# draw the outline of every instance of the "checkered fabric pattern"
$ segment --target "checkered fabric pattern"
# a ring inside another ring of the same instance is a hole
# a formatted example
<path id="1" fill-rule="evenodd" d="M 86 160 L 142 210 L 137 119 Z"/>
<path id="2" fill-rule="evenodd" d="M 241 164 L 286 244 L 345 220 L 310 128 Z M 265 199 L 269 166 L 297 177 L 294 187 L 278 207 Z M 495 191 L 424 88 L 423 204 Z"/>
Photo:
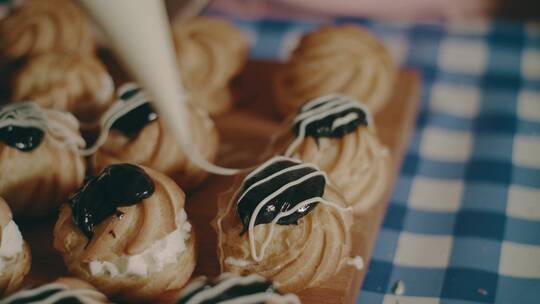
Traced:
<path id="1" fill-rule="evenodd" d="M 480 22 L 450 26 L 431 24 L 392 24 L 353 19 L 336 19 L 336 23 L 351 22 L 365 25 L 385 41 L 397 60 L 406 66 L 421 70 L 423 83 L 422 102 L 415 131 L 383 225 L 358 303 L 419 304 L 445 303 L 452 304 L 481 303 L 540 303 L 540 25 L 497 22 Z M 252 58 L 285 59 L 304 32 L 320 26 L 317 22 L 263 20 L 259 21 L 236 20 L 238 24 L 249 33 L 254 43 Z"/>
<path id="2" fill-rule="evenodd" d="M 374 303 L 401 304 L 540 303 L 540 25 L 498 22 L 480 22 L 455 26 L 444 26 L 433 24 L 392 24 L 354 19 L 335 19 L 336 23 L 352 22 L 366 26 L 385 41 L 395 57 L 402 65 L 416 68 L 422 72 L 422 102 L 415 131 L 383 225 L 358 303 L 370 304 Z M 254 43 L 251 57 L 277 60 L 286 58 L 304 32 L 320 26 L 317 22 L 263 20 L 257 21 L 235 20 L 251 37 Z M 7 11 L 5 5 L 8 0 L 0 0 L 0 17 Z"/>

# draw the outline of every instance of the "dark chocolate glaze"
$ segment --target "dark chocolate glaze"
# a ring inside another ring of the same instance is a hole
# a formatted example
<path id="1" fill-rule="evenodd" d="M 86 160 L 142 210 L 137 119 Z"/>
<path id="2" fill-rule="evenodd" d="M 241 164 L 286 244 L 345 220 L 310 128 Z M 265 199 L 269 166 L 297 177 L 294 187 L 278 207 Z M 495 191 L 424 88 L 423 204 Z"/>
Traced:
<path id="1" fill-rule="evenodd" d="M 128 113 L 116 120 L 111 127 L 111 128 L 119 131 L 131 138 L 135 137 L 147 124 L 157 119 L 158 117 L 157 113 L 153 109 L 150 104 L 150 101 L 147 102 L 137 107 Z M 125 102 L 129 102 L 135 98 L 143 90 L 140 88 L 135 88 L 125 92 L 118 97 Z"/>
<path id="2" fill-rule="evenodd" d="M 100 223 L 108 217 L 116 214 L 118 216 L 117 208 L 121 207 L 134 205 L 151 196 L 155 192 L 155 187 L 152 180 L 143 169 L 135 165 L 127 164 L 115 164 L 107 167 L 96 177 L 91 178 L 75 193 L 68 199 L 72 209 L 73 221 L 88 238 L 92 238 L 94 228 Z"/>
<path id="3" fill-rule="evenodd" d="M 40 145 L 45 135 L 46 119 L 43 112 L 36 104 L 28 102 L 21 102 L 4 105 L 0 107 L 0 122 L 3 122 L 11 120 L 30 123 L 33 126 L 20 126 L 13 124 L 3 125 L 0 129 L 0 141 L 12 147 L 24 152 L 31 151 Z M 34 127 L 40 124 L 43 128 Z"/>
<path id="4" fill-rule="evenodd" d="M 14 294 L 9 300 L 2 304 L 27 304 L 34 303 L 47 300 L 51 297 L 55 296 L 59 292 L 65 291 L 67 287 L 59 286 L 58 287 L 50 288 L 45 290 L 39 291 L 35 288 L 29 291 L 32 292 L 27 294 L 25 290 L 25 295 Z M 85 304 L 77 298 L 72 296 L 66 296 L 61 298 L 54 302 L 56 304 Z"/>
<path id="5" fill-rule="evenodd" d="M 367 125 L 367 116 L 364 111 L 357 107 L 350 107 L 337 113 L 331 114 L 307 124 L 305 135 L 306 137 L 310 136 L 315 138 L 328 137 L 338 138 L 355 131 L 358 126 Z M 309 104 L 301 108 L 298 114 L 304 113 L 340 99 L 346 98 L 347 97 L 335 96 L 329 96 L 327 100 L 314 106 L 309 106 Z M 351 113 L 355 113 L 359 116 L 348 123 L 333 129 L 332 126 L 335 120 L 344 117 Z M 299 121 L 293 125 L 293 131 L 298 137 L 300 129 L 300 125 L 302 121 Z M 355 101 L 351 99 L 349 102 L 354 106 Z"/>
<path id="6" fill-rule="evenodd" d="M 41 129 L 29 127 L 6 126 L 0 129 L 0 142 L 2 142 L 21 151 L 26 152 L 31 151 L 38 147 L 41 143 L 44 137 L 44 133 Z"/>
<path id="7" fill-rule="evenodd" d="M 255 221 L 255 225 L 270 223 L 277 216 L 280 211 L 285 211 L 289 210 L 301 202 L 308 199 L 323 196 L 326 183 L 324 176 L 317 175 L 299 184 L 292 186 L 278 195 L 264 206 L 259 212 Z M 250 219 L 257 206 L 261 201 L 286 184 L 297 180 L 306 175 L 318 171 L 311 167 L 304 167 L 298 169 L 286 172 L 256 186 L 248 192 L 237 204 L 237 211 L 243 225 L 244 232 L 248 230 Z M 261 180 L 281 170 L 300 164 L 300 162 L 296 162 L 289 160 L 279 160 L 268 165 L 257 173 L 244 181 L 242 188 L 239 194 L 238 199 L 252 185 Z M 297 224 L 299 219 L 306 215 L 315 208 L 317 203 L 314 203 L 302 208 L 290 215 L 277 220 L 277 224 L 284 225 Z"/>
<path id="8" fill-rule="evenodd" d="M 270 281 L 261 280 L 244 285 L 237 284 L 232 286 L 213 298 L 207 299 L 199 303 L 202 304 L 210 304 L 219 303 L 226 300 L 230 300 L 239 297 L 248 295 L 268 292 L 269 293 L 279 293 L 274 286 Z M 206 280 L 206 282 L 198 288 L 182 296 L 178 299 L 177 304 L 186 304 L 189 300 L 202 291 L 213 288 L 214 287 L 224 280 L 220 279 L 217 279 L 215 280 Z"/>

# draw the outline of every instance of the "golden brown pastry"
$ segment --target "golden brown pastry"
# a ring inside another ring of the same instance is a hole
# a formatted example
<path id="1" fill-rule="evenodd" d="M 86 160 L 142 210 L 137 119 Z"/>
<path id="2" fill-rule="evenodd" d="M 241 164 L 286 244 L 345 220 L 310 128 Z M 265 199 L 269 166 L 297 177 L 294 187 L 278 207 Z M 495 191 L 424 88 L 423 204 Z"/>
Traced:
<path id="1" fill-rule="evenodd" d="M 178 61 L 183 83 L 194 101 L 199 104 L 211 114 L 216 115 L 222 114 L 230 110 L 233 104 L 233 97 L 228 84 L 244 67 L 249 46 L 248 38 L 237 28 L 232 24 L 225 20 L 212 17 L 197 17 L 186 22 L 177 24 L 173 29 Z"/>
<path id="2" fill-rule="evenodd" d="M 78 130 L 78 122 L 70 113 L 53 110 L 45 110 L 33 103 L 16 103 L 0 107 L 0 196 L 6 199 L 12 210 L 15 217 L 23 216 L 28 217 L 45 216 L 56 212 L 60 203 L 66 199 L 68 195 L 82 183 L 85 172 L 85 162 L 78 152 L 85 144 Z"/>
<path id="3" fill-rule="evenodd" d="M 89 149 L 89 154 L 97 148 L 97 152 L 92 156 L 93 171 L 97 173 L 108 165 L 115 163 L 129 162 L 146 166 L 166 174 L 175 180 L 186 191 L 194 188 L 209 174 L 191 162 L 178 143 L 177 139 L 167 126 L 164 121 L 160 119 L 149 104 L 150 99 L 144 90 L 132 83 L 128 83 L 118 88 L 118 99 L 115 104 L 103 117 L 101 138 L 94 147 Z M 198 151 L 206 160 L 213 162 L 216 158 L 219 139 L 218 134 L 210 117 L 201 109 L 194 105 L 189 105 L 189 123 L 192 142 Z"/>
<path id="4" fill-rule="evenodd" d="M 274 87 L 275 101 L 280 111 L 286 115 L 294 113 L 308 100 L 326 94 L 342 94 L 350 96 L 363 102 L 375 113 L 385 105 L 392 92 L 397 69 L 394 61 L 383 44 L 367 31 L 357 26 L 350 25 L 342 26 L 326 26 L 303 37 L 287 62 L 275 72 Z"/>
<path id="5" fill-rule="evenodd" d="M 2 304 L 20 304 L 45 303 L 54 304 L 67 303 L 90 304 L 103 304 L 110 303 L 104 295 L 98 291 L 91 285 L 81 280 L 73 278 L 61 278 L 51 283 L 42 285 L 34 288 L 21 291 L 3 300 Z"/>
<path id="6" fill-rule="evenodd" d="M 388 150 L 378 139 L 370 112 L 365 105 L 351 98 L 338 95 L 327 95 L 315 99 L 305 104 L 293 120 L 292 125 L 287 124 L 287 134 L 284 138 L 285 145 L 278 144 L 277 150 L 281 152 L 286 156 L 295 158 L 315 164 L 329 175 L 330 180 L 338 187 L 349 205 L 353 207 L 355 214 L 363 213 L 379 201 L 389 186 L 391 158 Z"/>
<path id="7" fill-rule="evenodd" d="M 113 100 L 114 84 L 112 79 L 104 65 L 93 54 L 63 53 L 49 53 L 31 57 L 26 65 L 22 67 L 17 74 L 13 83 L 12 100 L 17 101 L 25 101 L 32 100 L 44 107 L 71 112 L 84 123 L 88 124 L 97 121 L 101 115 L 110 105 Z"/>
<path id="8" fill-rule="evenodd" d="M 346 264 L 350 251 L 351 240 L 349 230 L 352 223 L 352 215 L 341 196 L 332 187 L 327 184 L 325 174 L 314 165 L 283 157 L 274 157 L 246 176 L 236 193 L 231 193 L 219 201 L 217 216 L 213 223 L 218 235 L 218 257 L 222 270 L 242 275 L 257 273 L 275 282 L 283 292 L 293 292 L 319 285 L 334 275 Z"/>
<path id="9" fill-rule="evenodd" d="M 17 225 L 12 219 L 12 215 L 9 207 L 4 200 L 0 196 L 0 298 L 17 290 L 21 285 L 24 278 L 30 270 L 31 258 L 29 247 L 23 239 L 21 234 Z"/>
<path id="10" fill-rule="evenodd" d="M 185 196 L 182 190 L 168 177 L 151 169 L 129 164 L 116 164 L 106 168 L 97 176 L 88 180 L 69 200 L 62 208 L 54 230 L 54 246 L 62 255 L 69 271 L 76 276 L 89 282 L 111 298 L 138 303 L 155 299 L 165 292 L 182 287 L 190 277 L 196 264 L 195 241 L 194 235 L 184 209 Z"/>
<path id="11" fill-rule="evenodd" d="M 92 53 L 95 48 L 95 42 L 90 24 L 76 5 L 70 0 L 32 0 L 25 3 L 20 7 L 12 11 L 10 15 L 0 22 L 0 54 L 10 59 L 16 59 L 51 52 L 77 52 L 87 54 Z"/>
<path id="12" fill-rule="evenodd" d="M 273 283 L 261 276 L 256 274 L 252 274 L 247 276 L 239 276 L 228 273 L 224 273 L 217 278 L 210 280 L 205 277 L 200 277 L 194 280 L 187 286 L 184 289 L 179 296 L 175 304 L 188 304 L 219 303 L 229 301 L 228 303 L 255 304 L 300 304 L 300 299 L 295 294 L 281 294 Z"/>

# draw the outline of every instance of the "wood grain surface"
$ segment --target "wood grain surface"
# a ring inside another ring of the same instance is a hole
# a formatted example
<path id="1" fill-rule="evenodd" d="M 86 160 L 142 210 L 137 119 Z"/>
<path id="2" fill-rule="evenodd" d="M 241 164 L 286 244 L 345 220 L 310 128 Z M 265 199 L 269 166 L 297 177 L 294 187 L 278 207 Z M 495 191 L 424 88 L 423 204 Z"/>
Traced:
<path id="1" fill-rule="evenodd" d="M 353 236 L 353 255 L 361 255 L 366 265 L 363 271 L 357 271 L 352 267 L 346 267 L 322 286 L 305 290 L 299 293 L 303 303 L 353 303 L 358 295 L 372 251 L 394 184 L 399 172 L 407 144 L 414 128 L 419 101 L 420 84 L 419 75 L 414 71 L 404 70 L 400 72 L 393 96 L 386 107 L 375 118 L 377 131 L 381 139 L 390 149 L 393 163 L 393 172 L 388 190 L 380 202 L 365 214 L 357 218 L 352 230 Z M 220 147 L 219 162 L 224 165 L 243 167 L 255 164 L 259 160 L 270 137 L 279 127 L 282 120 L 271 102 L 270 78 L 278 63 L 255 61 L 250 61 L 245 71 L 234 83 L 239 101 L 234 111 L 224 116 L 216 118 L 216 124 L 220 132 L 222 143 Z M 219 266 L 216 256 L 216 235 L 209 223 L 215 217 L 217 196 L 229 188 L 234 178 L 228 177 L 212 176 L 187 197 L 187 213 L 193 224 L 198 236 L 198 264 L 194 276 L 201 275 L 219 275 Z M 55 219 L 37 221 L 19 223 L 24 236 L 30 245 L 33 255 L 32 270 L 27 279 L 28 284 L 48 282 L 67 273 L 61 258 L 52 247 L 52 229 Z M 124 75 L 114 75 L 117 82 L 126 79 Z"/>

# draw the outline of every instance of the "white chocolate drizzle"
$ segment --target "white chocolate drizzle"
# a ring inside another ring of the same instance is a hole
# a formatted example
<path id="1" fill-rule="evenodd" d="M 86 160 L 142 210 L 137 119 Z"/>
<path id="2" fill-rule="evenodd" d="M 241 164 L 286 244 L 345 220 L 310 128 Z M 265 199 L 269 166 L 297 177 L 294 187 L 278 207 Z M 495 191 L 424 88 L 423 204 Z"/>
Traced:
<path id="1" fill-rule="evenodd" d="M 105 143 L 109 135 L 110 130 L 115 122 L 119 119 L 138 107 L 150 101 L 148 94 L 143 90 L 141 90 L 133 96 L 127 102 L 119 98 L 117 98 L 110 108 L 102 116 L 99 121 L 100 129 L 100 133 L 95 143 L 91 146 L 80 151 L 80 155 L 87 156 L 93 154 Z M 129 91 L 139 88 L 135 83 L 126 83 L 118 88 L 118 97 Z"/>
<path id="2" fill-rule="evenodd" d="M 0 108 L 0 128 L 2 128 L 10 126 L 14 126 L 24 128 L 36 128 L 41 130 L 46 133 L 47 129 L 47 121 L 45 116 L 43 112 L 37 104 L 26 102 L 20 102 L 7 105 Z"/>
<path id="3" fill-rule="evenodd" d="M 45 114 L 48 118 L 47 122 L 49 134 L 53 140 L 52 142 L 62 147 L 66 147 L 74 151 L 77 151 L 85 146 L 86 144 L 84 140 L 78 132 L 79 128 L 79 123 L 77 119 L 71 113 L 50 110 Z M 58 122 L 62 120 L 62 123 Z M 51 119 L 53 117 L 56 119 Z"/>
<path id="4" fill-rule="evenodd" d="M 18 292 L 0 302 L 6 304 L 22 301 L 28 298 L 32 298 L 39 297 L 40 295 L 49 293 L 57 289 L 57 291 L 45 298 L 37 300 L 35 298 L 33 303 L 46 304 L 53 304 L 69 298 L 77 298 L 81 303 L 90 304 L 98 304 L 107 302 L 106 297 L 101 293 L 95 290 L 89 289 L 73 289 L 59 283 L 50 283 L 39 287 Z"/>
<path id="5" fill-rule="evenodd" d="M 326 182 L 327 177 L 325 172 L 319 170 L 319 168 L 313 164 L 307 163 L 303 163 L 281 156 L 277 156 L 264 163 L 248 175 L 246 176 L 245 180 L 249 179 L 260 172 L 263 169 L 277 162 L 284 161 L 293 161 L 297 163 L 297 165 L 292 166 L 285 168 L 270 175 L 256 182 L 246 189 L 238 199 L 237 204 L 252 190 L 256 187 L 262 184 L 266 183 L 275 178 L 288 172 L 289 172 L 305 168 L 311 168 L 320 172 L 316 175 L 320 175 L 324 177 Z"/>
<path id="6" fill-rule="evenodd" d="M 292 123 L 294 125 L 299 124 L 299 130 L 298 134 L 292 143 L 289 145 L 284 154 L 286 156 L 290 156 L 294 153 L 306 136 L 306 128 L 312 123 L 326 118 L 331 115 L 352 109 L 359 109 L 365 113 L 368 127 L 372 127 L 372 117 L 368 108 L 363 104 L 355 100 L 345 96 L 339 95 L 326 95 L 314 99 L 308 102 L 302 107 L 302 111 L 295 117 Z M 332 126 L 332 130 L 347 124 L 358 118 L 358 114 L 353 112 L 335 120 Z"/>
<path id="7" fill-rule="evenodd" d="M 355 257 L 351 257 L 346 260 L 346 264 L 350 266 L 354 267 L 358 270 L 362 270 L 364 267 L 364 262 L 362 257 L 360 256 L 353 256 Z"/>
<path id="8" fill-rule="evenodd" d="M 238 259 L 231 256 L 228 256 L 224 261 L 225 263 L 229 265 L 241 267 L 245 267 L 251 265 L 252 263 L 251 261 L 243 259 Z"/>
<path id="9" fill-rule="evenodd" d="M 247 285 L 255 283 L 262 283 L 268 281 L 263 277 L 257 274 L 253 274 L 246 276 L 237 276 L 229 273 L 225 273 L 217 278 L 218 282 L 217 284 L 211 287 L 205 288 L 196 294 L 187 301 L 186 304 L 199 304 L 212 299 L 220 295 L 224 292 L 233 287 L 239 285 Z M 277 293 L 265 291 L 238 297 L 220 302 L 222 304 L 235 304 L 266 303 L 269 301 L 276 304 L 299 304 L 300 302 L 298 296 L 291 294 L 282 295 Z M 203 277 L 186 288 L 183 294 L 188 294 L 196 290 L 205 284 L 206 277 Z"/>
<path id="10" fill-rule="evenodd" d="M 12 126 L 24 128 L 36 128 L 50 135 L 52 142 L 62 148 L 66 147 L 70 149 L 75 150 L 85 146 L 85 142 L 77 132 L 79 128 L 79 124 L 76 118 L 71 113 L 54 110 L 45 111 L 37 104 L 29 102 L 18 102 L 0 108 L 0 129 L 5 127 Z"/>
<path id="11" fill-rule="evenodd" d="M 281 156 L 277 156 L 269 160 L 249 174 L 244 180 L 244 182 L 267 167 L 275 163 L 286 160 L 298 164 L 293 166 L 285 168 L 255 183 L 245 190 L 238 200 L 237 203 L 244 197 L 244 195 L 255 187 L 264 183 L 269 183 L 273 178 L 291 171 L 306 168 L 314 168 L 316 171 L 309 173 L 298 179 L 290 182 L 284 185 L 269 195 L 259 202 L 251 215 L 248 228 L 248 233 L 250 249 L 250 253 L 253 260 L 259 262 L 263 260 L 267 248 L 274 234 L 275 226 L 280 219 L 292 214 L 300 209 L 315 203 L 321 203 L 342 211 L 347 212 L 353 210 L 349 207 L 342 207 L 321 197 L 314 197 L 300 202 L 291 209 L 286 209 L 291 205 L 283 204 L 282 209 L 270 223 L 270 230 L 260 249 L 260 254 L 257 253 L 255 242 L 255 237 L 254 230 L 256 219 L 262 208 L 274 198 L 291 188 L 308 180 L 315 177 L 322 176 L 328 182 L 327 175 L 314 164 L 304 163 L 294 159 Z"/>

